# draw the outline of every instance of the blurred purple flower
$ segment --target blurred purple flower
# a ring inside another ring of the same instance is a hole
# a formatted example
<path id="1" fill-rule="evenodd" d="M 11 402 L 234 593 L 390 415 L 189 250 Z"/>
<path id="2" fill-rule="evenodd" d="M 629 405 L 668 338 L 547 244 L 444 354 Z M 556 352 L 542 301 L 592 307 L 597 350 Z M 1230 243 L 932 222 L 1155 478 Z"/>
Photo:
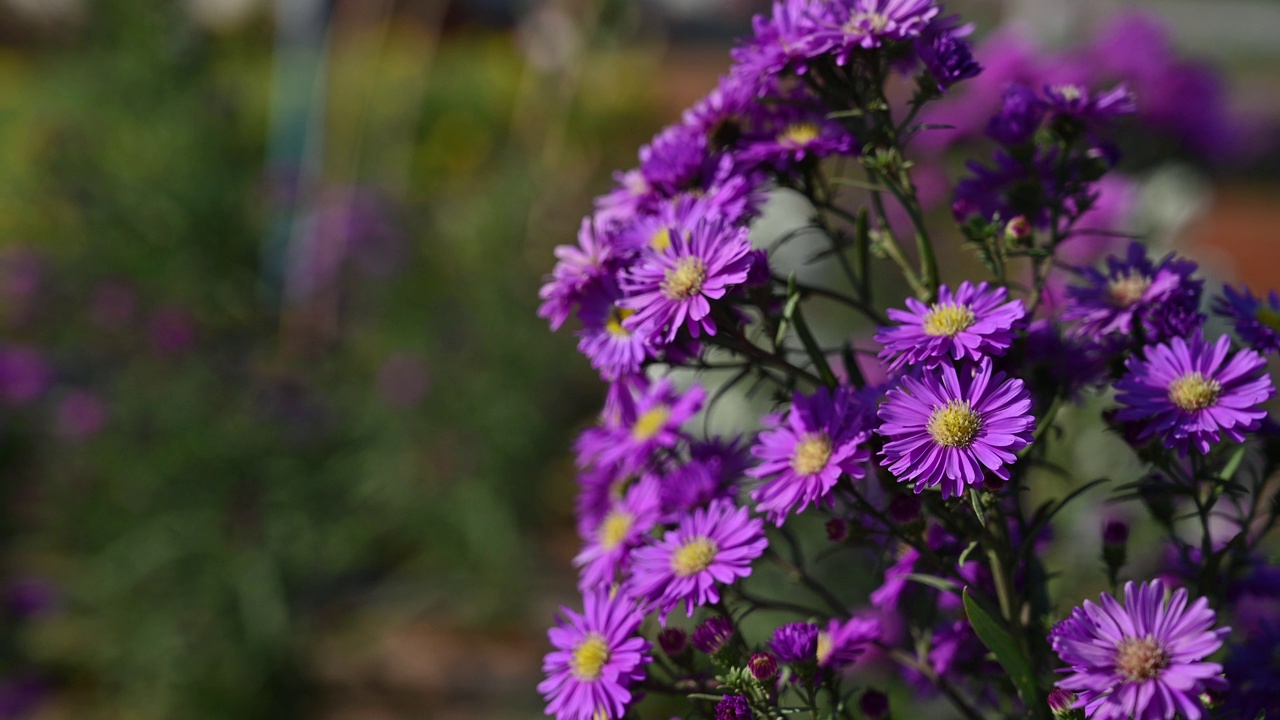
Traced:
<path id="1" fill-rule="evenodd" d="M 59 596 L 57 588 L 52 582 L 38 576 L 26 576 L 14 579 L 10 584 L 6 593 L 7 606 L 12 613 L 20 617 L 30 617 L 44 614 L 56 608 Z"/>
<path id="2" fill-rule="evenodd" d="M 148 326 L 148 332 L 153 351 L 160 355 L 171 357 L 184 354 L 193 348 L 197 335 L 197 324 L 195 318 L 185 309 L 170 306 L 158 309 L 151 316 Z"/>
<path id="3" fill-rule="evenodd" d="M 37 349 L 21 346 L 12 346 L 0 350 L 0 399 L 16 405 L 22 405 L 32 402 L 46 391 L 52 379 L 52 370 L 44 356 Z"/>
<path id="4" fill-rule="evenodd" d="M 83 442 L 96 436 L 106 424 L 108 414 L 106 405 L 98 395 L 89 391 L 77 390 L 69 393 L 59 401 L 55 414 L 55 429 L 58 435 L 74 442 Z"/>
<path id="5" fill-rule="evenodd" d="M 138 298 L 136 290 L 127 282 L 118 280 L 103 280 L 95 287 L 90 298 L 89 313 L 92 324 L 103 330 L 115 330 L 123 328 L 132 322 L 137 312 Z"/>

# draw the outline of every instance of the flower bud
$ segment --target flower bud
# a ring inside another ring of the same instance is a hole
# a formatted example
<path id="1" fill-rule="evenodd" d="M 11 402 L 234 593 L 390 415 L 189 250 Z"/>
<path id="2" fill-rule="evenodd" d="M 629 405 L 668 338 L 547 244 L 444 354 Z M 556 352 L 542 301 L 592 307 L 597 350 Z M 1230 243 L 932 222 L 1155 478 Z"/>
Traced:
<path id="1" fill-rule="evenodd" d="M 778 672 L 778 665 L 776 660 L 771 654 L 764 652 L 753 654 L 750 658 L 748 664 L 751 674 L 757 681 L 764 682 L 774 678 Z"/>
<path id="2" fill-rule="evenodd" d="M 715 720 L 753 720 L 754 715 L 746 698 L 738 695 L 725 695 L 715 708 Z"/>
<path id="3" fill-rule="evenodd" d="M 722 617 L 714 617 L 707 620 L 694 631 L 691 642 L 696 649 L 708 655 L 713 655 L 725 648 L 733 637 L 734 631 L 731 621 Z"/>
<path id="4" fill-rule="evenodd" d="M 883 693 L 873 689 L 867 689 L 862 695 L 859 701 L 859 708 L 868 720 L 882 720 L 888 716 L 889 710 L 889 698 Z"/>
<path id="5" fill-rule="evenodd" d="M 1075 693 L 1059 688 L 1053 688 L 1048 697 L 1048 705 L 1056 720 L 1084 720 L 1084 709 L 1073 709 L 1072 706 L 1075 702 L 1077 697 Z"/>
<path id="6" fill-rule="evenodd" d="M 893 498 L 888 507 L 888 514 L 891 519 L 900 524 L 910 524 L 920 519 L 921 503 L 917 495 L 899 495 Z"/>
<path id="7" fill-rule="evenodd" d="M 675 656 L 684 652 L 688 647 L 688 635 L 683 630 L 673 627 L 669 627 L 661 631 L 658 635 L 658 643 L 664 653 L 668 656 Z"/>
<path id="8" fill-rule="evenodd" d="M 1103 542 L 1107 545 L 1123 545 L 1127 543 L 1129 532 L 1129 527 L 1127 523 L 1117 520 L 1107 521 L 1103 529 Z"/>
<path id="9" fill-rule="evenodd" d="M 829 541 L 836 543 L 843 542 L 848 536 L 848 523 L 844 520 L 840 518 L 832 518 L 826 524 L 827 537 Z"/>
<path id="10" fill-rule="evenodd" d="M 1019 215 L 1010 220 L 1005 226 L 1004 233 L 1004 238 L 1007 245 L 1012 246 L 1018 246 L 1023 244 L 1032 234 L 1033 228 L 1029 220 L 1024 216 Z"/>

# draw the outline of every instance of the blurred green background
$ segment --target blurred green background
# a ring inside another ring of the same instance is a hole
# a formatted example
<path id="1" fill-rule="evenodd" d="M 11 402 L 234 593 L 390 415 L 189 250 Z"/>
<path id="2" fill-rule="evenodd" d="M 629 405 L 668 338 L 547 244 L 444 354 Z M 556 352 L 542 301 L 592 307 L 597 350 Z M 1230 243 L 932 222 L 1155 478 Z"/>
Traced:
<path id="1" fill-rule="evenodd" d="M 5 497 L 0 520 L 0 718 L 500 718 L 541 716 L 535 689 L 551 612 L 574 595 L 571 437 L 597 409 L 603 390 L 567 334 L 553 335 L 535 315 L 537 285 L 614 169 L 632 166 L 636 147 L 713 84 L 728 62 L 725 50 L 766 2 L 315 0 L 8 0 L 0 6 L 0 470 Z M 1242 207 L 1271 219 L 1255 185 L 1241 185 Z M 1000 15 L 997 3 L 972 2 L 980 19 Z M 1255 88 L 1272 76 L 1250 63 Z M 1245 220 L 1238 234 L 1250 237 L 1262 220 Z"/>

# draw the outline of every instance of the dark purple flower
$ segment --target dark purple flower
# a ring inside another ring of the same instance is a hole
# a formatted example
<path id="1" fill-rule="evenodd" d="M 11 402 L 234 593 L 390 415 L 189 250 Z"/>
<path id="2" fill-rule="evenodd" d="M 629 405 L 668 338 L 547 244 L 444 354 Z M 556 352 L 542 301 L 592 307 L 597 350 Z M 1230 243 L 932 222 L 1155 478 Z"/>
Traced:
<path id="1" fill-rule="evenodd" d="M 680 438 L 680 426 L 698 412 L 706 396 L 705 390 L 697 384 L 681 394 L 669 380 L 664 378 L 646 388 L 635 400 L 634 408 L 614 422 L 608 421 L 600 427 L 588 430 L 580 437 L 577 446 L 580 462 L 584 465 L 615 465 L 627 471 L 635 471 L 645 467 L 652 453 L 660 448 L 673 448 Z"/>
<path id="2" fill-rule="evenodd" d="M 48 388 L 53 376 L 52 369 L 42 354 L 34 348 L 19 346 L 11 346 L 0 350 L 0 398 L 14 405 L 25 405 L 40 397 Z"/>
<path id="3" fill-rule="evenodd" d="M 620 594 L 611 600 L 606 589 L 587 592 L 584 598 L 584 612 L 579 614 L 567 608 L 561 608 L 561 618 L 547 634 L 555 649 L 544 657 L 543 670 L 547 677 L 537 688 L 547 701 L 546 713 L 560 720 L 596 720 L 600 717 L 623 717 L 633 697 L 629 686 L 644 679 L 646 667 L 653 659 L 648 655 L 649 643 L 637 634 L 644 617 L 630 597 Z"/>
<path id="4" fill-rule="evenodd" d="M 1106 122 L 1121 116 L 1133 114 L 1137 109 L 1132 96 L 1126 85 L 1121 84 L 1108 91 L 1101 93 L 1090 93 L 1087 87 L 1073 82 L 1056 85 L 1045 85 L 1044 92 L 1047 106 L 1050 112 L 1075 118 L 1087 122 Z"/>
<path id="5" fill-rule="evenodd" d="M 1002 355 L 1012 343 L 1014 332 L 1027 314 L 1021 300 L 1008 300 L 1006 288 L 990 288 L 985 281 L 975 286 L 966 280 L 953 292 L 945 285 L 939 288 L 938 301 L 928 306 L 913 298 L 906 299 L 909 312 L 890 307 L 886 313 L 897 325 L 881 329 L 874 338 L 884 346 L 879 358 L 895 372 L 905 366 L 934 365 L 947 360 L 979 360 L 985 357 Z"/>
<path id="6" fill-rule="evenodd" d="M 762 555 L 767 545 L 762 522 L 728 500 L 718 500 L 681 519 L 675 530 L 667 532 L 659 542 L 636 549 L 632 554 L 632 588 L 636 594 L 654 603 L 663 617 L 683 601 L 690 617 L 696 607 L 719 600 L 718 584 L 729 583 L 750 575 L 752 562 Z"/>
<path id="7" fill-rule="evenodd" d="M 1280 617 L 1261 622 L 1259 627 L 1245 635 L 1242 642 L 1234 646 L 1224 663 L 1224 673 L 1231 683 L 1230 691 L 1226 694 L 1220 716 L 1226 718 L 1255 718 L 1263 711 L 1273 711 L 1280 706 L 1280 621 Z"/>
<path id="8" fill-rule="evenodd" d="M 778 660 L 784 663 L 796 664 L 816 661 L 819 627 L 813 623 L 798 622 L 782 625 L 775 630 L 769 644 L 771 650 Z"/>
<path id="9" fill-rule="evenodd" d="M 1175 337 L 1167 344 L 1149 346 L 1143 351 L 1144 358 L 1130 357 L 1126 363 L 1127 373 L 1116 385 L 1118 402 L 1123 406 L 1117 415 L 1119 421 L 1141 423 L 1140 441 L 1157 435 L 1166 446 L 1184 456 L 1193 448 L 1203 455 L 1223 437 L 1237 443 L 1244 441 L 1246 432 L 1256 429 L 1267 412 L 1259 406 L 1275 393 L 1264 359 L 1258 353 L 1246 349 L 1230 355 L 1230 338 L 1224 336 L 1211 346 L 1197 333 L 1189 341 Z"/>
<path id="10" fill-rule="evenodd" d="M 940 487 L 944 499 L 961 495 L 968 486 L 981 485 L 987 473 L 1006 481 L 1017 451 L 1031 443 L 1035 420 L 1031 413 L 1031 399 L 1021 380 L 1008 378 L 1002 373 L 993 373 L 990 361 L 985 359 L 975 370 L 965 369 L 961 374 L 946 364 L 921 380 L 905 376 L 897 389 L 891 391 L 878 413 L 883 422 L 878 432 L 887 437 L 882 462 L 900 482 L 914 481 L 917 494 L 927 487 Z"/>
<path id="11" fill-rule="evenodd" d="M 855 617 L 847 620 L 833 619 L 824 629 L 820 629 L 816 641 L 815 656 L 820 667 L 839 668 L 853 663 L 882 636 L 883 632 L 880 622 L 869 618 Z"/>
<path id="12" fill-rule="evenodd" d="M 81 390 L 69 393 L 59 401 L 55 413 L 55 429 L 59 435 L 73 442 L 84 442 L 96 436 L 106 424 L 107 416 L 107 407 L 99 396 L 90 392 Z"/>
<path id="13" fill-rule="evenodd" d="M 1166 603 L 1166 588 L 1158 581 L 1136 585 L 1130 581 L 1124 586 L 1124 605 L 1104 592 L 1098 605 L 1087 601 L 1054 629 L 1049 638 L 1055 652 L 1068 667 L 1061 670 L 1068 675 L 1057 686 L 1078 693 L 1075 706 L 1085 708 L 1086 715 L 1093 720 L 1172 720 L 1177 714 L 1189 720 L 1203 718 L 1200 694 L 1207 689 L 1225 689 L 1221 665 L 1203 661 L 1221 647 L 1229 628 L 1213 629 L 1216 617 L 1203 597 L 1188 605 L 1188 592 L 1179 588 Z"/>
<path id="14" fill-rule="evenodd" d="M 734 636 L 734 630 L 732 622 L 726 617 L 716 616 L 708 619 L 695 629 L 691 639 L 693 646 L 702 653 L 709 655 L 714 655 L 726 647 Z"/>
<path id="15" fill-rule="evenodd" d="M 1068 302 L 1061 316 L 1064 322 L 1074 323 L 1071 334 L 1098 342 L 1108 341 L 1130 343 L 1137 339 L 1149 344 L 1189 335 L 1203 323 L 1204 317 L 1198 313 L 1203 281 L 1192 278 L 1197 264 L 1170 254 L 1153 264 L 1141 243 L 1130 243 L 1125 259 L 1108 256 L 1106 274 L 1091 268 L 1083 269 L 1082 277 L 1088 285 L 1068 287 Z"/>
<path id="16" fill-rule="evenodd" d="M 29 576 L 16 579 L 12 581 L 7 590 L 7 605 L 14 614 L 20 617 L 28 617 L 42 615 L 58 607 L 59 593 L 57 588 L 52 582 L 40 577 Z"/>
<path id="17" fill-rule="evenodd" d="M 813 503 L 823 503 L 843 473 L 857 479 L 865 476 L 865 464 L 870 456 L 865 443 L 869 432 L 853 408 L 853 398 L 843 390 L 833 393 L 820 387 L 811 397 L 796 393 L 784 424 L 779 416 L 766 416 L 764 423 L 768 430 L 761 433 L 751 453 L 761 461 L 759 465 L 747 471 L 748 475 L 766 480 L 750 494 L 759 511 L 766 514 L 773 523 L 780 526 L 789 513 L 802 511 Z"/>
<path id="18" fill-rule="evenodd" d="M 51 692 L 46 682 L 39 677 L 28 672 L 6 678 L 0 682 L 0 718 L 7 720 L 15 720 L 32 717 L 39 706 Z"/>
<path id="19" fill-rule="evenodd" d="M 751 138 L 745 143 L 740 155 L 744 161 L 768 166 L 782 173 L 794 172 L 794 168 L 802 163 L 839 155 L 849 155 L 855 153 L 858 146 L 856 140 L 842 124 L 825 118 L 825 112 L 817 109 L 805 110 L 795 109 L 774 119 L 768 132 Z"/>
<path id="20" fill-rule="evenodd" d="M 1128 541 L 1129 533 L 1129 527 L 1127 523 L 1119 520 L 1111 520 L 1104 525 L 1102 534 L 1104 544 L 1111 545 L 1123 545 Z"/>
<path id="21" fill-rule="evenodd" d="M 982 67 L 973 57 L 971 46 L 965 38 L 972 32 L 973 25 L 958 25 L 958 18 L 953 17 L 933 22 L 916 42 L 916 50 L 922 62 L 941 92 L 960 82 L 975 77 L 981 73 Z"/>
<path id="22" fill-rule="evenodd" d="M 933 0 L 837 0 L 819 4 L 819 16 L 815 26 L 804 41 L 805 54 L 811 59 L 831 55 L 839 66 L 846 64 L 856 51 L 878 48 L 891 43 L 913 40 L 925 32 L 931 20 L 940 13 L 940 9 Z"/>
<path id="23" fill-rule="evenodd" d="M 1249 289 L 1243 287 L 1238 291 L 1229 286 L 1223 286 L 1223 296 L 1215 299 L 1214 312 L 1230 320 L 1238 337 L 1252 348 L 1262 353 L 1273 352 L 1280 353 L 1280 294 L 1273 289 L 1266 298 L 1255 297 Z"/>
<path id="24" fill-rule="evenodd" d="M 766 652 L 752 654 L 748 662 L 748 667 L 753 676 L 757 681 L 765 682 L 774 678 L 778 673 L 778 664 L 775 658 L 770 654 Z"/>
<path id="25" fill-rule="evenodd" d="M 1012 146 L 1020 145 L 1031 140 L 1038 129 L 1045 115 L 1044 104 L 1031 88 L 1019 83 L 1012 83 L 1005 89 L 1001 108 L 998 114 L 992 117 L 986 127 L 986 134 L 1001 144 Z"/>
<path id="26" fill-rule="evenodd" d="M 754 714 L 747 699 L 738 695 L 725 695 L 715 708 L 715 720 L 754 720 Z"/>
<path id="27" fill-rule="evenodd" d="M 686 651 L 689 645 L 689 639 L 688 635 L 684 630 L 674 627 L 668 627 L 661 630 L 658 634 L 658 643 L 664 654 L 674 657 Z"/>

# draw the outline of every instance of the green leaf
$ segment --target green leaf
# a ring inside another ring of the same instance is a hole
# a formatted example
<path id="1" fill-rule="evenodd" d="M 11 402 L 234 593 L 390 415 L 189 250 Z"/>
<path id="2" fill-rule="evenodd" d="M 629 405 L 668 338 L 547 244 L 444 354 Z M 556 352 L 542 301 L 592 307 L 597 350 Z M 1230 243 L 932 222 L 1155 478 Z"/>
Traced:
<path id="1" fill-rule="evenodd" d="M 1029 705 L 1037 700 L 1037 683 L 1029 662 L 1023 655 L 1012 637 L 993 616 L 974 599 L 966 588 L 963 592 L 963 602 L 968 619 L 976 634 L 1010 676 L 1024 703 Z"/>
<path id="2" fill-rule="evenodd" d="M 955 583 L 949 580 L 930 575 L 914 573 L 908 573 L 904 578 L 939 590 L 948 593 L 954 593 L 959 589 Z"/>
<path id="3" fill-rule="evenodd" d="M 1244 458 L 1248 446 L 1241 445 L 1237 448 L 1218 475 L 1219 479 L 1224 480 L 1230 480 L 1235 474 L 1239 468 Z"/>

